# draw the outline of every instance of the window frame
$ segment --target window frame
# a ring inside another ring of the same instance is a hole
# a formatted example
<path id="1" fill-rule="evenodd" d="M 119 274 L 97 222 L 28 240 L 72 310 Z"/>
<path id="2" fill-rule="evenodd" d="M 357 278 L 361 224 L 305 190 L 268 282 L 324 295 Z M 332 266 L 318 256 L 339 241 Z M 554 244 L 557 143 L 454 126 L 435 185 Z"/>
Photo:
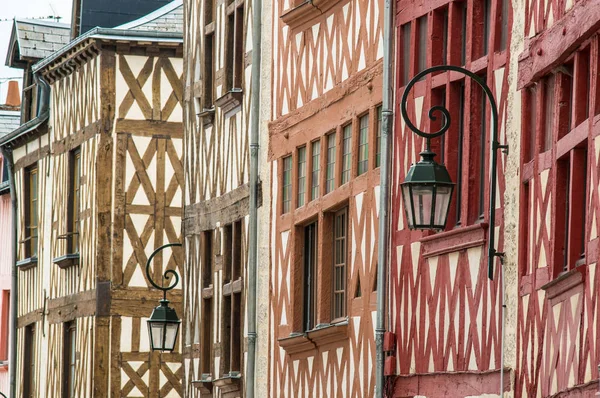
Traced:
<path id="1" fill-rule="evenodd" d="M 69 152 L 69 189 L 67 225 L 68 236 L 67 243 L 67 253 L 72 254 L 80 253 L 80 216 L 81 194 L 81 147 L 77 147 Z"/>
<path id="2" fill-rule="evenodd" d="M 38 163 L 34 164 L 24 169 L 24 210 L 25 220 L 24 230 L 25 236 L 22 242 L 24 245 L 24 253 L 25 259 L 37 258 L 37 253 L 39 226 L 39 174 Z"/>
<path id="3" fill-rule="evenodd" d="M 76 323 L 73 319 L 73 321 L 63 323 L 63 370 L 62 375 L 63 383 L 62 398 L 75 398 L 74 384 L 75 380 L 75 371 L 77 364 L 77 353 L 76 349 L 77 337 L 77 332 Z"/>

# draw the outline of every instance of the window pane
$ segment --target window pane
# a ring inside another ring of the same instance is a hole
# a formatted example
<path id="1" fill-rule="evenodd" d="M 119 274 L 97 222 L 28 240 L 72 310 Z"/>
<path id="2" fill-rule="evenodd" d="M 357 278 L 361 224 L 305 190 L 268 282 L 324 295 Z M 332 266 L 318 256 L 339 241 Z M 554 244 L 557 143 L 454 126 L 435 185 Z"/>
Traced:
<path id="1" fill-rule="evenodd" d="M 380 166 L 381 158 L 381 145 L 382 123 L 382 106 L 378 106 L 376 110 L 377 114 L 378 122 L 377 127 L 376 148 L 376 152 L 375 167 L 379 167 Z"/>
<path id="2" fill-rule="evenodd" d="M 351 171 L 351 151 L 352 129 L 352 125 L 350 124 L 343 127 L 343 156 L 342 175 L 342 179 L 341 183 L 344 184 L 350 181 Z"/>
<path id="3" fill-rule="evenodd" d="M 358 175 L 365 173 L 368 169 L 368 140 L 369 118 L 369 114 L 362 116 L 359 120 L 359 137 L 358 170 Z"/>
<path id="4" fill-rule="evenodd" d="M 427 34 L 428 28 L 427 14 L 417 19 L 419 36 L 418 37 L 418 72 L 423 71 L 427 66 L 427 44 L 428 38 Z"/>
<path id="5" fill-rule="evenodd" d="M 408 83 L 410 75 L 410 68 L 411 58 L 410 54 L 411 46 L 410 48 L 411 32 L 411 22 L 402 25 L 402 42 L 403 50 L 402 48 L 403 64 L 403 82 L 405 86 Z"/>
<path id="6" fill-rule="evenodd" d="M 326 193 L 331 192 L 335 187 L 335 167 L 336 149 L 335 144 L 336 138 L 336 134 L 334 133 L 327 136 L 327 147 L 328 145 L 327 154 L 327 158 L 326 181 Z"/>
<path id="7" fill-rule="evenodd" d="M 292 156 L 288 156 L 283 159 L 283 213 L 286 213 L 290 211 L 291 204 L 292 184 L 291 180 L 292 176 L 291 177 L 292 169 Z"/>
<path id="8" fill-rule="evenodd" d="M 305 205 L 306 181 L 306 147 L 302 147 L 298 149 L 298 189 L 297 206 L 299 207 Z"/>
<path id="9" fill-rule="evenodd" d="M 334 214 L 334 250 L 333 289 L 334 293 L 333 314 L 333 319 L 339 318 L 346 315 L 346 265 L 346 251 L 347 209 L 344 209 Z"/>
<path id="10" fill-rule="evenodd" d="M 554 121 L 554 116 L 555 112 L 554 107 L 554 102 L 555 92 L 554 94 L 555 81 L 554 74 L 545 78 L 544 83 L 544 110 L 545 114 L 544 133 L 544 151 L 549 150 L 552 145 L 552 141 Z"/>
<path id="11" fill-rule="evenodd" d="M 312 143 L 312 179 L 311 200 L 316 199 L 319 195 L 319 183 L 320 161 L 320 141 L 316 141 Z"/>

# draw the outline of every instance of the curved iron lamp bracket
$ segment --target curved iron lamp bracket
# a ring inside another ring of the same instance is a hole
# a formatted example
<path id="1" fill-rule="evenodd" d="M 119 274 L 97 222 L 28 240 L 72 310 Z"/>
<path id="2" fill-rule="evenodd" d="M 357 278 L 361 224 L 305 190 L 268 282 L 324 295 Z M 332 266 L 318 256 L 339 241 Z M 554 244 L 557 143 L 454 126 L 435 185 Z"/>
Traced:
<path id="1" fill-rule="evenodd" d="M 159 252 L 169 247 L 180 247 L 183 245 L 180 243 L 170 243 L 159 247 L 160 248 L 155 249 L 148 259 L 146 266 L 146 275 L 150 283 L 156 288 L 163 291 L 163 299 L 166 300 L 166 292 L 170 290 L 174 289 L 179 282 L 180 278 L 178 274 L 175 270 L 168 270 L 164 272 L 163 276 L 163 286 L 164 284 L 164 280 L 169 280 L 171 277 L 171 275 L 174 276 L 174 283 L 171 285 L 166 287 L 158 285 L 152 278 L 150 272 L 150 268 L 152 260 Z"/>
<path id="2" fill-rule="evenodd" d="M 496 251 L 495 246 L 495 217 L 497 182 L 497 162 L 498 150 L 502 150 L 504 154 L 508 153 L 508 145 L 501 145 L 498 141 L 498 113 L 496 101 L 490 88 L 481 77 L 467 69 L 458 66 L 446 65 L 441 65 L 429 68 L 420 72 L 411 79 L 404 90 L 400 104 L 402 117 L 409 129 L 418 135 L 426 139 L 426 151 L 430 153 L 430 139 L 441 136 L 449 129 L 451 120 L 449 111 L 443 106 L 433 106 L 428 113 L 429 119 L 433 121 L 437 120 L 435 114 L 439 112 L 443 117 L 442 127 L 438 131 L 431 133 L 424 132 L 414 125 L 408 116 L 406 105 L 409 93 L 414 85 L 426 75 L 441 72 L 451 71 L 460 73 L 474 80 L 482 89 L 486 95 L 490 103 L 492 128 L 492 151 L 491 168 L 490 191 L 488 251 L 488 278 L 493 281 L 493 271 L 494 259 L 497 257 L 504 257 L 504 253 Z"/>

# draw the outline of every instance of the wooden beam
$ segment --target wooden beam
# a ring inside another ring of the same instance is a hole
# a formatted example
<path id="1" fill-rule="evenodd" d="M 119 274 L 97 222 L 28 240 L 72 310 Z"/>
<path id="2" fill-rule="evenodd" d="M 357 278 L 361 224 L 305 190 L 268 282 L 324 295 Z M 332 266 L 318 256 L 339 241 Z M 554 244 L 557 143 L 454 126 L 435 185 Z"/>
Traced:
<path id="1" fill-rule="evenodd" d="M 116 133 L 127 133 L 133 136 L 164 138 L 183 138 L 183 123 L 175 122 L 160 122 L 145 120 L 134 120 L 118 119 L 116 126 Z"/>
<path id="2" fill-rule="evenodd" d="M 519 55 L 518 84 L 519 90 L 534 82 L 565 61 L 571 53 L 600 29 L 600 0 L 584 0 L 575 4 L 570 11 L 550 28 L 526 42 L 526 49 Z"/>
<path id="3" fill-rule="evenodd" d="M 49 323 L 52 324 L 67 322 L 77 318 L 91 316 L 95 315 L 96 311 L 96 290 L 90 290 L 84 292 L 48 300 L 48 309 L 47 318 Z"/>

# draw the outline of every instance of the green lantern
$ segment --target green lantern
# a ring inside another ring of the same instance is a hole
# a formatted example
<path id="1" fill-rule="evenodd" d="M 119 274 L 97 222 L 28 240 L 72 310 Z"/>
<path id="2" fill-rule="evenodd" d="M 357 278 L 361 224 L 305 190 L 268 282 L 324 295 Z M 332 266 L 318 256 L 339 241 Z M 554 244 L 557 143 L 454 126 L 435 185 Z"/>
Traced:
<path id="1" fill-rule="evenodd" d="M 401 185 L 404 204 L 409 229 L 438 230 L 443 230 L 446 224 L 454 186 L 446 167 L 434 161 L 435 154 L 428 149 L 420 153 L 422 159 L 417 163 L 412 165 L 404 181 Z"/>

